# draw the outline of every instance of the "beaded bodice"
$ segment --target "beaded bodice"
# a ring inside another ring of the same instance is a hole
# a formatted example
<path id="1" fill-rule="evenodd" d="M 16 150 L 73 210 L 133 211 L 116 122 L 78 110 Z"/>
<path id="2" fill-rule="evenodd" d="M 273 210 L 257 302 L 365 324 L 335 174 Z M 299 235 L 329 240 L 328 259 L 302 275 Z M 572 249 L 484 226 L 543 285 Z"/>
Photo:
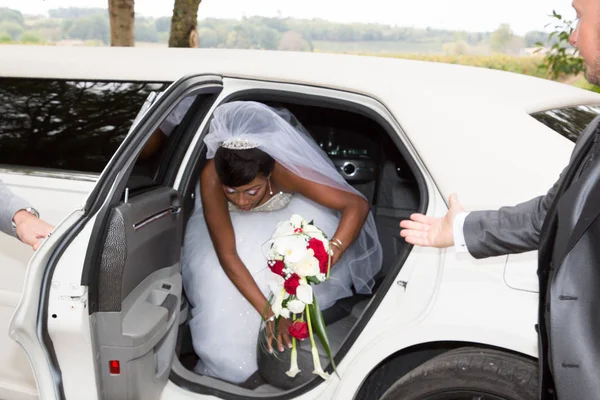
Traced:
<path id="1" fill-rule="evenodd" d="M 292 194 L 288 193 L 280 192 L 274 195 L 268 200 L 264 203 L 248 211 L 244 211 L 239 208 L 231 202 L 228 203 L 228 207 L 230 212 L 267 212 L 280 210 L 284 208 L 288 205 L 292 198 Z"/>

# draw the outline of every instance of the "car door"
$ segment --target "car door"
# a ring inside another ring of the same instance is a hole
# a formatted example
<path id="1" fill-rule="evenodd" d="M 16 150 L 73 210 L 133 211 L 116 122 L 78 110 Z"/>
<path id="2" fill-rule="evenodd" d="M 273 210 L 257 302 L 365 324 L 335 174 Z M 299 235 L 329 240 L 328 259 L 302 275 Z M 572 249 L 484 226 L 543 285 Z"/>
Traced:
<path id="1" fill-rule="evenodd" d="M 104 167 L 113 155 L 145 99 L 155 91 L 164 91 L 168 83 L 139 80 L 113 80 L 75 79 L 66 71 L 57 77 L 50 74 L 42 79 L 34 70 L 19 71 L 16 76 L 0 76 L 0 179 L 17 195 L 28 201 L 40 214 L 41 218 L 52 225 L 57 225 L 75 209 L 82 207 Z M 7 361 L 0 367 L 0 399 L 37 399 L 36 382 L 25 353 L 8 335 L 10 321 L 21 297 L 27 266 L 34 253 L 31 247 L 8 235 L 0 234 L 0 358 Z"/>
<path id="2" fill-rule="evenodd" d="M 26 350 L 35 373 L 39 392 L 50 398 L 85 399 L 157 399 L 168 379 L 176 342 L 181 292 L 180 255 L 183 231 L 182 197 L 173 187 L 177 169 L 182 162 L 193 133 L 198 129 L 222 88 L 220 76 L 196 76 L 182 78 L 165 91 L 139 120 L 101 175 L 84 208 L 73 212 L 56 230 L 31 261 L 22 299 L 11 323 L 11 336 Z M 148 145 L 163 126 L 166 119 L 186 99 L 193 100 L 176 127 L 164 141 L 158 153 L 142 158 Z"/>

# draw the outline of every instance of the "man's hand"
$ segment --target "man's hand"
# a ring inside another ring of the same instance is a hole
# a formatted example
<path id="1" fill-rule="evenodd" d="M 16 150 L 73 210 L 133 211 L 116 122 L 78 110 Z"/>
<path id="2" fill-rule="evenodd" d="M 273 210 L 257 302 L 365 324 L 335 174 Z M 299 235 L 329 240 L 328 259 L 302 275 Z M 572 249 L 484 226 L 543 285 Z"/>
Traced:
<path id="1" fill-rule="evenodd" d="M 400 226 L 402 229 L 400 234 L 408 243 L 421 246 L 442 248 L 454 246 L 453 225 L 456 215 L 465 210 L 458 201 L 457 196 L 454 194 L 449 197 L 449 209 L 447 213 L 444 217 L 440 218 L 429 217 L 422 214 L 415 214 L 411 215 L 410 220 L 401 221 Z"/>
<path id="2" fill-rule="evenodd" d="M 14 215 L 13 220 L 16 226 L 16 235 L 22 242 L 31 246 L 33 250 L 37 250 L 41 244 L 41 240 L 46 238 L 50 234 L 54 227 L 28 212 L 24 210 L 20 210 Z"/>

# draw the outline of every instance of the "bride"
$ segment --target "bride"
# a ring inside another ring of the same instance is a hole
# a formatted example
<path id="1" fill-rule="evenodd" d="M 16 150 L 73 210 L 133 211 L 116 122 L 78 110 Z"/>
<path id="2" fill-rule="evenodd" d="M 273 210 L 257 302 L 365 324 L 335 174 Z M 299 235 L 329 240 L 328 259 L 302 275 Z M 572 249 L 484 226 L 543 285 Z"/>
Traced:
<path id="1" fill-rule="evenodd" d="M 321 309 L 326 309 L 342 298 L 352 296 L 352 286 L 357 293 L 370 294 L 374 278 L 381 267 L 381 249 L 368 203 L 362 195 L 345 182 L 326 155 L 288 111 L 276 111 L 258 102 L 233 102 L 218 106 L 205 141 L 208 161 L 201 174 L 194 212 L 186 229 L 182 262 L 184 288 L 192 308 L 190 324 L 194 349 L 200 359 L 195 368 L 195 372 L 235 383 L 244 383 L 257 369 L 257 343 L 261 321 L 267 321 L 268 351 L 273 352 L 273 344 L 281 352 L 292 343 L 287 332 L 289 320 L 278 324 L 276 329 L 270 318 L 273 314 L 268 302 L 269 291 L 267 281 L 270 272 L 262 251 L 263 244 L 269 240 L 278 223 L 297 213 L 327 233 L 333 245 L 332 268 L 329 280 L 313 288 Z"/>

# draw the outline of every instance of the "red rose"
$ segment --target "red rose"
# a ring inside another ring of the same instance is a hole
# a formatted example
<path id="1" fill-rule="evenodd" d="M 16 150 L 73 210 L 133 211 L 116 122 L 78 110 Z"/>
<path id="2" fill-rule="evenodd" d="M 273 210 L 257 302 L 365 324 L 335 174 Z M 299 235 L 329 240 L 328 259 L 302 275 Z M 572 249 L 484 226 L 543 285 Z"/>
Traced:
<path id="1" fill-rule="evenodd" d="M 329 256 L 323 244 L 323 242 L 315 238 L 311 238 L 308 242 L 308 249 L 312 249 L 314 253 L 315 258 L 319 261 L 320 272 L 326 275 L 328 268 L 329 260 Z"/>
<path id="2" fill-rule="evenodd" d="M 306 322 L 302 321 L 295 321 L 290 325 L 288 330 L 290 335 L 295 338 L 301 340 L 309 337 L 309 332 L 308 325 Z"/>
<path id="3" fill-rule="evenodd" d="M 272 272 L 283 277 L 284 275 L 283 270 L 285 266 L 283 262 L 284 261 L 277 260 L 275 261 L 270 261 L 268 264 Z"/>
<path id="4" fill-rule="evenodd" d="M 295 295 L 297 289 L 300 284 L 300 276 L 294 273 L 291 277 L 286 280 L 285 279 L 284 286 L 285 290 L 291 295 Z"/>
<path id="5" fill-rule="evenodd" d="M 303 229 L 301 228 L 296 228 L 295 230 L 294 228 L 294 233 L 303 233 Z"/>

